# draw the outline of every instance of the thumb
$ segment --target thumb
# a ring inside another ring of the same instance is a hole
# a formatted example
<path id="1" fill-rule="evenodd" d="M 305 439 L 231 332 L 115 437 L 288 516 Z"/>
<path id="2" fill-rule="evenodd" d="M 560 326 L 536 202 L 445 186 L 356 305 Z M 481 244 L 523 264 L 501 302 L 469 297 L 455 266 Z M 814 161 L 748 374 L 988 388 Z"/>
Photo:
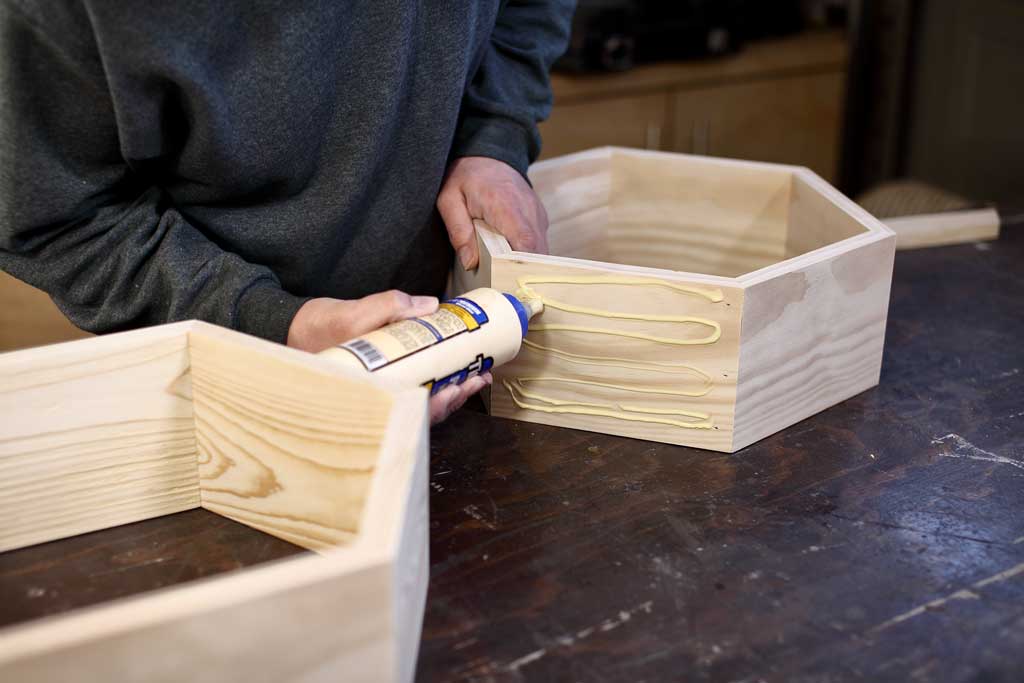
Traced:
<path id="1" fill-rule="evenodd" d="M 438 198 L 437 206 L 447 230 L 451 244 L 456 251 L 457 257 L 464 269 L 469 270 L 476 268 L 478 261 L 478 254 L 475 228 L 467 207 L 465 199 L 461 192 L 448 190 L 442 193 Z"/>
<path id="2" fill-rule="evenodd" d="M 356 301 L 356 309 L 349 323 L 349 331 L 354 337 L 377 329 L 391 322 L 430 314 L 438 309 L 438 298 L 431 296 L 413 296 L 398 290 L 392 290 L 364 297 Z"/>

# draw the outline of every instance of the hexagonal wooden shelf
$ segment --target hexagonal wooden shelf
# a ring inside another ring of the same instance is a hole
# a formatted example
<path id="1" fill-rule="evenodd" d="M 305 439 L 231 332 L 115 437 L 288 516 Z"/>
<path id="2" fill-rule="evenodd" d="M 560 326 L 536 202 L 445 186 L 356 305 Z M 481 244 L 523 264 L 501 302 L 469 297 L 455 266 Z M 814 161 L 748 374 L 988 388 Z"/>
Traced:
<path id="1" fill-rule="evenodd" d="M 427 584 L 427 415 L 424 389 L 398 389 L 336 367 L 329 360 L 202 323 L 187 322 L 0 355 L 0 552 L 200 506 L 319 553 L 306 554 L 0 630 L 0 680 L 134 681 L 139 680 L 412 680 Z"/>
<path id="2" fill-rule="evenodd" d="M 603 148 L 540 162 L 530 169 L 530 179 L 549 212 L 550 256 L 513 251 L 505 239 L 478 222 L 481 265 L 473 273 L 457 270 L 452 283 L 456 292 L 482 285 L 543 297 L 546 310 L 534 320 L 520 357 L 496 371 L 489 409 L 497 416 L 728 452 L 732 452 L 878 384 L 894 255 L 893 233 L 807 168 L 614 148 Z"/>

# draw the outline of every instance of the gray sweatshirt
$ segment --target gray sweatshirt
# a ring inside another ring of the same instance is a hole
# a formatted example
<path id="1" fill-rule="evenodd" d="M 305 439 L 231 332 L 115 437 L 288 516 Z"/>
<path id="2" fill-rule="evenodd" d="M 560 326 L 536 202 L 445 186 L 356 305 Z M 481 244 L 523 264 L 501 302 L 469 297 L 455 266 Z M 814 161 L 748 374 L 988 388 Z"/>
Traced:
<path id="1" fill-rule="evenodd" d="M 30 1 L 0 0 L 0 268 L 48 293 L 77 326 L 98 332 L 197 318 L 281 342 L 296 311 L 311 296 L 355 298 L 388 288 L 435 294 L 441 290 L 453 255 L 434 205 L 448 161 L 459 156 L 487 156 L 506 162 L 523 174 L 540 149 L 536 124 L 550 109 L 549 66 L 566 45 L 573 2 L 554 0 L 368 0 L 364 2 L 243 0 L 176 2 L 77 0 Z"/>

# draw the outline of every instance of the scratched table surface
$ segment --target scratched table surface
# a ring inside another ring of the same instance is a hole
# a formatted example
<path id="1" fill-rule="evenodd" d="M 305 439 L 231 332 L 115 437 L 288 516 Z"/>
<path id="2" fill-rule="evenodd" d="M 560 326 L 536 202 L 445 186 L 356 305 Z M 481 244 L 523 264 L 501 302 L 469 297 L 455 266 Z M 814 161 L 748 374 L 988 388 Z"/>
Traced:
<path id="1" fill-rule="evenodd" d="M 434 431 L 431 449 L 431 579 L 417 677 L 424 681 L 990 681 L 1024 681 L 1024 230 L 1016 226 L 995 243 L 900 252 L 896 264 L 881 386 L 732 455 L 503 420 L 466 409 Z M 298 548 L 198 510 L 0 555 L 0 625 L 290 555 Z"/>

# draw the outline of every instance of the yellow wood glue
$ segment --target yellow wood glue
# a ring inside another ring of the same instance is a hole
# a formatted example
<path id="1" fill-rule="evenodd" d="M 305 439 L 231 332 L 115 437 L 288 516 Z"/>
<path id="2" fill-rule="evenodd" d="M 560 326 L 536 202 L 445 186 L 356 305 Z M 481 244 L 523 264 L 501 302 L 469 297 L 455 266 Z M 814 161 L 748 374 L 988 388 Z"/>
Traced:
<path id="1" fill-rule="evenodd" d="M 441 303 L 436 312 L 426 316 L 399 321 L 326 350 L 320 354 L 347 366 L 360 369 L 405 383 L 426 386 L 433 395 L 447 386 L 460 384 L 467 379 L 510 361 L 517 355 L 527 332 L 529 319 L 544 308 L 540 299 L 531 297 L 522 301 L 515 296 L 489 288 L 480 288 Z"/>

